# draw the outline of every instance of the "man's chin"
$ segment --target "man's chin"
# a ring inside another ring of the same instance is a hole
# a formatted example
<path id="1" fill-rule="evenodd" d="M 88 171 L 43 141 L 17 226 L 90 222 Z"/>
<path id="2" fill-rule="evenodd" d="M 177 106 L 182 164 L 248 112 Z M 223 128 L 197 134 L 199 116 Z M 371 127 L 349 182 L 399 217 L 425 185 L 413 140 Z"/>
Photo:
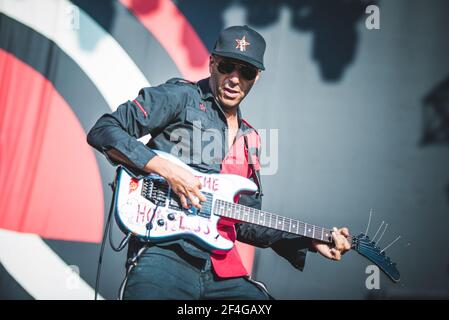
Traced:
<path id="1" fill-rule="evenodd" d="M 221 98 L 223 99 L 219 99 L 219 101 L 222 107 L 228 109 L 236 108 L 239 104 L 241 100 L 242 99 L 231 99 Z"/>

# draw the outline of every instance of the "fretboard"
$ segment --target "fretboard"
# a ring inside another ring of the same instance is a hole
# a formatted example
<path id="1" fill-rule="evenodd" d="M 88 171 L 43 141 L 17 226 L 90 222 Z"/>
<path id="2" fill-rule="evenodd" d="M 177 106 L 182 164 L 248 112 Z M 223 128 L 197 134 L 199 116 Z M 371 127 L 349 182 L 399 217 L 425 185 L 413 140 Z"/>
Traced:
<path id="1" fill-rule="evenodd" d="M 298 220 L 285 217 L 272 213 L 221 200 L 217 198 L 213 211 L 217 215 L 241 221 L 287 232 L 330 243 L 332 242 L 331 230 L 329 229 L 306 223 Z"/>

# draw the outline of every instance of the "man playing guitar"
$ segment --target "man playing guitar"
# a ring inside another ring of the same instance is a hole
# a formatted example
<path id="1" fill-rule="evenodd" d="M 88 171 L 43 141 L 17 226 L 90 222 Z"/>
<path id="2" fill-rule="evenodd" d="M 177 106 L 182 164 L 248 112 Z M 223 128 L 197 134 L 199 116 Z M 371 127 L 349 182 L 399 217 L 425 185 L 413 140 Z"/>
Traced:
<path id="1" fill-rule="evenodd" d="M 114 164 L 122 164 L 136 175 L 154 173 L 164 178 L 179 198 L 180 204 L 186 209 L 192 207 L 200 209 L 207 199 L 201 191 L 202 185 L 199 179 L 191 172 L 158 155 L 153 149 L 175 154 L 180 150 L 189 150 L 182 155 L 183 162 L 200 172 L 211 173 L 233 173 L 250 179 L 257 184 L 259 191 L 253 195 L 242 194 L 236 200 L 241 204 L 260 209 L 262 195 L 258 154 L 260 142 L 257 132 L 241 117 L 240 104 L 259 78 L 264 67 L 263 60 L 266 44 L 262 36 L 247 26 L 233 26 L 222 31 L 216 43 L 209 60 L 210 77 L 194 83 L 179 79 L 173 79 L 159 86 L 141 89 L 137 98 L 120 105 L 116 111 L 102 116 L 88 134 L 88 143 L 104 154 Z M 155 243 L 147 243 L 132 238 L 128 250 L 127 277 L 122 298 L 127 299 L 270 299 L 269 295 L 264 286 L 250 278 L 235 247 L 224 253 L 209 252 L 189 239 L 176 239 Z M 350 249 L 348 228 L 333 229 L 331 244 L 247 223 L 221 219 L 218 225 L 219 234 L 230 241 L 238 240 L 262 248 L 270 247 L 299 270 L 303 269 L 307 251 L 315 251 L 332 260 L 340 260 L 342 255 Z M 215 143 L 219 144 L 207 158 L 203 154 L 209 144 L 195 136 L 195 132 L 205 133 L 209 130 L 220 133 L 220 137 L 214 136 Z M 151 140 L 145 145 L 136 139 L 151 133 Z"/>

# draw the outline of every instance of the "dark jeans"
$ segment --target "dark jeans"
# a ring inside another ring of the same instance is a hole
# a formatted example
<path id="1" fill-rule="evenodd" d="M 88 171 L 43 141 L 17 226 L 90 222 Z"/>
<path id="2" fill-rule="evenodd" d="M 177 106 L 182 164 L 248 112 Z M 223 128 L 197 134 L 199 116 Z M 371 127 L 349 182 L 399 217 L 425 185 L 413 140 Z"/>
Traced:
<path id="1" fill-rule="evenodd" d="M 170 299 L 182 300 L 201 299 L 236 299 L 266 300 L 271 298 L 262 284 L 245 277 L 220 279 L 213 272 L 210 259 L 203 259 L 194 257 L 186 253 L 176 245 L 169 248 L 163 248 L 156 246 L 145 249 L 137 260 L 137 264 L 129 269 L 128 276 L 124 288 L 122 299 L 157 299 L 161 300 Z"/>

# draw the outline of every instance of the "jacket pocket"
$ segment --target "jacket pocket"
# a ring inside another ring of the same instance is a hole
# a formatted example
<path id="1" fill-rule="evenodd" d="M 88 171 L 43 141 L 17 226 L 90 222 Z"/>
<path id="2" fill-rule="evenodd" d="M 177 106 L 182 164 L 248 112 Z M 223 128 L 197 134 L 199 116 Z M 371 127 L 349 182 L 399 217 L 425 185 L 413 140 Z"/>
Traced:
<path id="1" fill-rule="evenodd" d="M 202 130 L 206 130 L 212 128 L 212 123 L 205 112 L 191 108 L 187 108 L 186 111 L 186 115 L 185 122 L 193 126 Z"/>

